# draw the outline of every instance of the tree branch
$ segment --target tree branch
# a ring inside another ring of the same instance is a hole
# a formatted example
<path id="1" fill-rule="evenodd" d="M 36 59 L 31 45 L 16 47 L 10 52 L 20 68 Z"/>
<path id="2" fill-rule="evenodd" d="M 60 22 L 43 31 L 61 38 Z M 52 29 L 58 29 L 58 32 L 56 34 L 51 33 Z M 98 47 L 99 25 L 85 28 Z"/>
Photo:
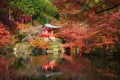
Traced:
<path id="1" fill-rule="evenodd" d="M 120 3 L 117 4 L 109 8 L 101 10 L 102 11 L 96 11 L 94 12 L 98 14 L 99 13 L 101 13 L 107 11 L 108 11 L 115 8 L 120 6 Z"/>

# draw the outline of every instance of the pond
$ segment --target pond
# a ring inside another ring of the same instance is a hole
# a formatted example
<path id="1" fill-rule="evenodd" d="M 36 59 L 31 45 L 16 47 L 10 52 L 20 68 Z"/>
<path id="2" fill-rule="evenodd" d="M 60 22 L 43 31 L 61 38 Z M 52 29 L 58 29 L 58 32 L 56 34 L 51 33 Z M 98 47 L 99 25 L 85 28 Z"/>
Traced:
<path id="1" fill-rule="evenodd" d="M 88 56 L 88 58 L 91 62 L 92 64 L 95 68 L 96 69 L 96 73 L 92 74 L 95 76 L 99 78 L 99 79 L 96 79 L 98 80 L 100 79 L 101 80 L 120 80 L 120 63 L 119 65 L 120 61 L 120 57 L 119 59 L 120 56 L 119 55 L 117 56 L 112 57 L 114 56 L 101 56 L 99 55 L 95 56 L 91 55 L 93 56 Z"/>
<path id="2" fill-rule="evenodd" d="M 15 69 L 12 67 L 9 68 L 9 79 L 14 80 L 120 80 L 120 60 L 119 56 L 114 57 L 112 56 L 108 56 L 92 55 L 87 55 L 82 57 L 81 57 L 78 59 L 74 59 L 74 63 L 69 63 L 71 62 L 64 61 L 58 65 L 58 70 L 59 68 L 58 72 L 54 72 L 43 73 L 39 76 L 38 77 L 34 77 L 35 75 L 30 77 L 26 77 L 26 79 L 24 74 L 23 77 L 18 77 L 17 78 L 18 72 L 16 76 L 16 69 Z M 7 58 L 0 56 L 0 80 L 5 80 L 6 78 L 5 70 L 4 63 L 5 63 L 9 64 L 7 62 Z M 52 75 L 48 77 L 44 76 L 47 74 L 52 73 Z M 53 75 L 53 73 L 54 74 L 56 73 L 59 75 Z M 32 68 L 31 69 L 32 71 Z M 21 70 L 22 72 L 22 69 Z M 59 73 L 61 74 L 58 74 Z"/>

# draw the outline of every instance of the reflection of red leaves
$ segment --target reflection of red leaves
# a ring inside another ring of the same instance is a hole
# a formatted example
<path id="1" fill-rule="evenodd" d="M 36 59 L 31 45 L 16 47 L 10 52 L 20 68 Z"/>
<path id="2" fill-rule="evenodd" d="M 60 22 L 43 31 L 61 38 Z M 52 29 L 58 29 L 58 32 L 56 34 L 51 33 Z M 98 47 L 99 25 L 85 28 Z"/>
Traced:
<path id="1" fill-rule="evenodd" d="M 73 63 L 73 60 L 71 56 L 70 55 L 62 54 L 61 57 L 62 58 L 71 63 Z"/>
<path id="2" fill-rule="evenodd" d="M 43 65 L 42 64 L 42 68 L 46 71 L 48 71 L 49 68 L 52 70 L 56 67 L 58 63 L 56 61 L 52 61 L 50 62 Z"/>

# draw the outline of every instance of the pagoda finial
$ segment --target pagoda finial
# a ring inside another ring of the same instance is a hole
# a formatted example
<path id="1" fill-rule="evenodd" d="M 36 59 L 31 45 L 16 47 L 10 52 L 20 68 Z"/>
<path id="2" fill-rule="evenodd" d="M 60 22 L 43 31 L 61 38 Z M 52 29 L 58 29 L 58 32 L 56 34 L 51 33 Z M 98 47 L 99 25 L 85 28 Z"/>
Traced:
<path id="1" fill-rule="evenodd" d="M 47 25 L 49 23 L 48 16 L 46 21 Z"/>

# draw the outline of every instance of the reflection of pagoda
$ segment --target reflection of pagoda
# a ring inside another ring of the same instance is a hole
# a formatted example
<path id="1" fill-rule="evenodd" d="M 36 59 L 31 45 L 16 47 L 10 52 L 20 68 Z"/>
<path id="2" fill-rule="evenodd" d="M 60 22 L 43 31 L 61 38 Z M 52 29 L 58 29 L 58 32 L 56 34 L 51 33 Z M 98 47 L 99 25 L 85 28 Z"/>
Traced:
<path id="1" fill-rule="evenodd" d="M 59 26 L 54 26 L 48 23 L 47 24 L 46 23 L 41 31 L 40 37 L 50 37 L 48 38 L 53 37 L 55 37 L 54 33 L 54 29 L 55 30 L 59 28 L 61 27 Z"/>

